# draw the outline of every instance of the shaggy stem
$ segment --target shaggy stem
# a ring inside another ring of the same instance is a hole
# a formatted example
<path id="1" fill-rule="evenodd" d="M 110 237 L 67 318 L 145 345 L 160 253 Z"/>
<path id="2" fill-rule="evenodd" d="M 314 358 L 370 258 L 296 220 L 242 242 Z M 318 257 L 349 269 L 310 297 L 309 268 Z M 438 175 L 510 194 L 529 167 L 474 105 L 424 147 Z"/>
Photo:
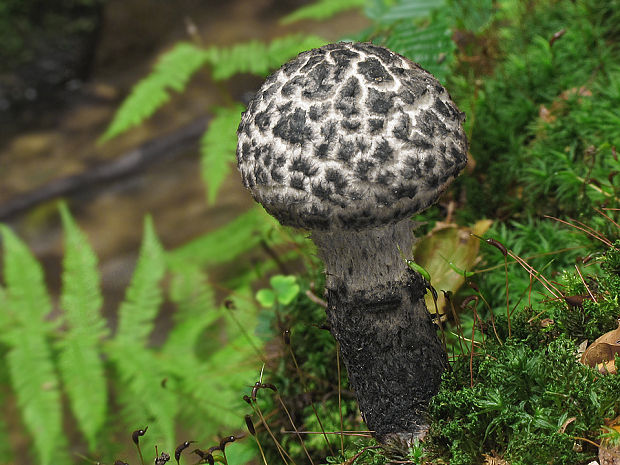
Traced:
<path id="1" fill-rule="evenodd" d="M 414 438 L 424 435 L 427 426 L 426 409 L 431 398 L 438 390 L 442 374 L 447 365 L 447 358 L 424 302 L 425 282 L 421 276 L 408 268 L 399 251 L 410 251 L 414 240 L 409 219 L 395 224 L 362 231 L 345 231 L 313 232 L 312 237 L 326 266 L 327 315 L 332 333 L 339 343 L 352 387 L 355 391 L 362 414 L 369 428 L 381 442 L 412 442 Z"/>

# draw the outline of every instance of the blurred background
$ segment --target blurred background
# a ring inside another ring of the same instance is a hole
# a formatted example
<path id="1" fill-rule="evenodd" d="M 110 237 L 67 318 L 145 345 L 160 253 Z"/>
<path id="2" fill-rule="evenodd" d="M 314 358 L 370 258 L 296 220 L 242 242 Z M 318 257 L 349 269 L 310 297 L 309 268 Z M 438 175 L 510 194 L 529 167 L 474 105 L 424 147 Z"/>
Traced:
<path id="1" fill-rule="evenodd" d="M 322 265 L 305 233 L 281 227 L 253 203 L 235 168 L 236 130 L 241 112 L 267 75 L 300 52 L 339 40 L 373 41 L 418 62 L 438 78 L 467 117 L 465 127 L 470 143 L 467 168 L 436 205 L 416 217 L 416 262 L 431 274 L 433 286 L 451 296 L 456 307 L 473 295 L 482 300 L 476 316 L 467 308 L 456 313 L 440 291 L 437 308 L 429 292 L 426 304 L 442 327 L 456 379 L 445 389 L 470 387 L 470 371 L 457 362 L 484 342 L 491 320 L 498 339 L 508 337 L 512 307 L 514 333 L 536 348 L 563 336 L 581 344 L 617 327 L 618 264 L 603 265 L 605 254 L 618 238 L 620 112 L 620 2 L 616 0 L 94 0 L 0 0 L 0 350 L 0 464 L 142 463 L 131 432 L 148 429 L 137 437 L 145 463 L 153 462 L 155 447 L 170 454 L 185 441 L 196 441 L 182 450 L 182 463 L 197 463 L 203 451 L 232 436 L 224 457 L 230 465 L 282 461 L 268 428 L 297 463 L 342 463 L 346 459 L 377 465 L 388 459 L 374 453 L 331 336 L 325 329 Z M 522 416 L 469 411 L 473 406 L 490 405 L 497 392 L 525 393 L 520 387 L 478 388 L 479 402 L 469 390 L 463 401 L 446 393 L 434 412 L 431 444 L 438 463 L 481 464 L 485 453 L 500 456 L 542 450 L 573 465 L 592 455 L 592 445 L 573 451 L 574 435 L 596 441 L 603 421 L 619 409 L 608 385 L 595 396 L 564 395 L 590 404 L 535 404 Z M 534 276 L 544 272 L 565 294 L 551 298 Z M 259 389 L 257 402 L 246 402 L 256 381 L 273 383 L 279 390 Z M 589 413 L 558 432 L 570 407 Z M 587 300 L 590 287 L 600 294 L 585 305 L 565 305 L 563 295 Z M 294 424 L 310 433 L 303 444 L 296 441 L 284 403 Z M 256 426 L 258 441 L 249 435 L 246 414 Z M 548 363 L 547 352 L 523 358 Z M 344 438 L 317 432 L 358 432 Z M 519 463 L 547 463 L 548 456 L 541 456 Z M 589 399 L 611 399 L 611 410 Z M 535 441 L 548 438 L 553 447 L 538 448 Z M 520 255 L 533 267 L 528 273 L 517 259 Z M 401 457 L 403 463 L 423 463 L 411 455 Z M 531 325 L 544 313 L 548 326 Z M 503 407 L 530 400 L 509 398 Z M 504 255 L 501 243 L 515 255 Z"/>
<path id="2" fill-rule="evenodd" d="M 173 248 L 227 223 L 254 204 L 234 171 L 223 183 L 217 204 L 207 205 L 205 188 L 200 176 L 199 141 L 207 126 L 212 107 L 232 100 L 247 101 L 264 79 L 242 72 L 223 82 L 213 82 L 207 69 L 196 73 L 186 90 L 145 123 L 129 133 L 103 144 L 97 142 L 134 84 L 148 73 L 159 56 L 180 41 L 198 40 L 203 45 L 223 47 L 253 39 L 265 41 L 296 32 L 315 33 L 331 41 L 364 28 L 369 22 L 359 11 L 348 11 L 328 21 L 281 25 L 277 20 L 309 1 L 135 1 L 83 1 L 43 2 L 21 0 L 5 2 L 2 20 L 3 42 L 0 76 L 0 116 L 3 130 L 0 140 L 0 220 L 15 227 L 49 269 L 50 285 L 58 288 L 62 241 L 55 201 L 60 197 L 67 199 L 82 228 L 86 231 L 100 260 L 106 308 L 115 310 L 133 270 L 141 237 L 143 216 L 151 212 L 164 247 Z M 136 148 L 144 150 L 144 160 L 134 160 Z"/>

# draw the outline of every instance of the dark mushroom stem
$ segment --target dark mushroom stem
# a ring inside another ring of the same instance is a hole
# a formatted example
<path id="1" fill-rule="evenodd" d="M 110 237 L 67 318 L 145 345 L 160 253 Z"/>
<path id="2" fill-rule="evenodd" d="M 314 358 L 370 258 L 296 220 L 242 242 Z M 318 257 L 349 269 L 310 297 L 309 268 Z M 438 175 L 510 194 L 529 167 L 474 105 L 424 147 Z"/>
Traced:
<path id="1" fill-rule="evenodd" d="M 442 373 L 447 366 L 447 358 L 424 302 L 426 283 L 422 277 L 407 266 L 401 254 L 411 252 L 414 239 L 411 220 L 407 219 L 397 223 L 360 231 L 339 230 L 311 232 L 326 269 L 327 315 L 332 334 L 339 343 L 351 385 L 355 392 L 364 419 L 379 441 L 386 443 L 395 442 L 409 444 L 426 433 L 428 423 L 425 412 L 431 398 L 438 391 Z"/>

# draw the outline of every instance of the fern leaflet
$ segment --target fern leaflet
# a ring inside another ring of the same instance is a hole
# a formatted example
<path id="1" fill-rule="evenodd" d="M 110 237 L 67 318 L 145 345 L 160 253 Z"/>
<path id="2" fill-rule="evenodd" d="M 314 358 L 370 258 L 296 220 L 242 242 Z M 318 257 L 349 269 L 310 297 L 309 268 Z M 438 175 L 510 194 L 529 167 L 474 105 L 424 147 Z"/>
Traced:
<path id="1" fill-rule="evenodd" d="M 12 325 L 13 318 L 10 313 L 10 309 L 8 308 L 7 301 L 6 291 L 3 286 L 0 285 L 0 327 L 5 328 L 9 327 L 9 325 Z"/>
<path id="2" fill-rule="evenodd" d="M 301 7 L 290 14 L 284 17 L 280 21 L 281 24 L 289 24 L 300 20 L 307 19 L 321 20 L 329 18 L 343 11 L 360 8 L 366 5 L 366 0 L 318 0 L 317 2 Z"/>
<path id="3" fill-rule="evenodd" d="M 8 464 L 15 463 L 15 459 L 11 442 L 11 437 L 9 428 L 5 417 L 0 417 L 0 463 L 8 465 Z M 6 357 L 7 351 L 5 347 L 0 347 L 0 381 L 5 386 L 10 386 L 10 381 L 9 370 L 8 370 Z M 6 406 L 10 404 L 9 391 L 5 388 L 0 391 L 0 405 Z M 0 296 L 0 313 L 3 313 L 3 304 Z"/>
<path id="4" fill-rule="evenodd" d="M 213 291 L 209 285 L 206 277 L 199 267 L 189 264 L 174 273 L 170 289 L 170 298 L 177 308 L 174 315 L 175 323 L 162 349 L 162 354 L 170 356 L 171 360 L 176 360 L 183 357 L 183 353 L 193 356 L 195 347 L 202 332 L 222 316 L 220 310 L 215 306 Z"/>
<path id="5" fill-rule="evenodd" d="M 144 439 L 144 448 L 157 443 L 162 449 L 173 447 L 174 441 L 174 420 L 177 408 L 175 394 L 162 386 L 162 381 L 166 376 L 153 352 L 147 350 L 148 338 L 153 328 L 154 320 L 162 300 L 162 293 L 159 284 L 165 272 L 164 251 L 156 235 L 151 218 L 147 217 L 145 222 L 143 239 L 138 262 L 124 300 L 119 309 L 119 321 L 116 334 L 108 349 L 124 388 L 118 392 L 129 425 L 149 425 L 149 434 Z"/>
<path id="6" fill-rule="evenodd" d="M 146 217 L 145 222 L 143 239 L 139 257 L 131 282 L 126 292 L 125 298 L 119 309 L 118 325 L 114 341 L 121 345 L 134 345 L 145 346 L 148 338 L 153 328 L 153 320 L 157 313 L 162 300 L 162 293 L 158 283 L 163 277 L 165 271 L 164 252 L 155 233 L 151 217 Z"/>
<path id="7" fill-rule="evenodd" d="M 276 223 L 274 219 L 264 212 L 261 207 L 254 207 L 223 227 L 200 237 L 168 253 L 168 258 L 171 266 L 175 268 L 190 263 L 197 265 L 204 266 L 232 261 L 240 254 L 249 250 L 258 245 L 261 240 L 261 236 L 274 227 Z"/>
<path id="8" fill-rule="evenodd" d="M 111 139 L 131 128 L 140 124 L 170 99 L 170 89 L 179 92 L 183 90 L 191 77 L 210 57 L 210 52 L 189 43 L 184 42 L 178 44 L 171 50 L 160 57 L 153 70 L 148 76 L 136 84 L 115 115 L 113 120 L 100 139 L 101 142 Z"/>
<path id="9" fill-rule="evenodd" d="M 50 348 L 46 337 L 50 326 L 44 319 L 51 311 L 51 303 L 45 287 L 42 268 L 26 247 L 8 227 L 2 226 L 0 230 L 4 240 L 4 276 L 6 287 L 6 305 L 15 320 L 15 324 L 5 328 L 1 338 L 10 348 L 6 358 L 12 384 L 24 422 L 33 437 L 35 448 L 43 465 L 61 463 L 65 442 L 63 432 L 61 402 L 57 378 L 52 361 Z"/>
<path id="10" fill-rule="evenodd" d="M 220 186 L 230 172 L 230 164 L 235 161 L 235 155 L 237 140 L 236 131 L 243 109 L 242 105 L 236 105 L 230 108 L 214 108 L 215 116 L 211 121 L 207 130 L 201 140 L 201 168 L 202 177 L 207 187 L 207 195 L 208 203 L 212 205 L 216 199 Z"/>
<path id="11" fill-rule="evenodd" d="M 399 2 L 385 10 L 377 14 L 377 16 L 372 19 L 380 23 L 387 24 L 393 23 L 405 19 L 411 19 L 427 17 L 435 10 L 444 6 L 445 0 L 400 0 Z"/>
<path id="12" fill-rule="evenodd" d="M 455 47 L 451 39 L 451 32 L 444 18 L 439 18 L 430 25 L 424 28 L 420 28 L 408 22 L 403 22 L 396 25 L 387 39 L 384 45 L 392 50 L 409 58 L 418 63 L 425 69 L 433 74 L 439 80 L 445 83 L 446 78 L 449 70 L 448 66 L 451 61 Z"/>
<path id="13" fill-rule="evenodd" d="M 235 425 L 239 423 L 247 406 L 242 399 L 244 388 L 253 377 L 257 376 L 261 363 L 257 357 L 255 347 L 259 345 L 244 328 L 253 328 L 256 324 L 256 309 L 253 304 L 251 291 L 247 288 L 231 298 L 233 310 L 218 308 L 202 308 L 203 316 L 198 321 L 202 334 L 207 334 L 206 339 L 216 342 L 201 350 L 203 356 L 199 358 L 196 351 L 197 347 L 186 344 L 184 348 L 173 343 L 180 334 L 166 344 L 167 366 L 172 379 L 180 380 L 179 387 L 187 397 L 193 400 L 191 409 L 184 408 L 183 414 L 191 423 L 212 428 L 207 434 L 217 434 L 215 427 L 219 424 Z M 200 299 L 190 289 L 191 282 L 196 280 L 187 277 L 183 292 L 185 295 L 178 294 L 176 298 L 185 297 L 185 305 L 200 305 Z M 187 327 L 186 334 L 192 338 L 196 333 Z M 233 312 L 237 321 L 231 320 L 229 312 Z M 225 346 L 214 341 L 227 340 Z M 198 306 L 191 311 L 196 312 L 201 311 Z"/>
<path id="14" fill-rule="evenodd" d="M 308 36 L 293 35 L 275 39 L 269 45 L 256 41 L 240 44 L 226 49 L 211 49 L 211 61 L 213 79 L 222 80 L 238 73 L 250 73 L 263 76 L 272 70 L 280 66 L 289 59 L 306 50 L 322 46 L 327 42 L 322 38 L 315 36 Z"/>
<path id="15" fill-rule="evenodd" d="M 89 245 L 86 237 L 74 222 L 66 205 L 62 203 L 59 208 L 65 233 L 65 253 L 63 265 L 61 304 L 68 329 L 61 341 L 58 365 L 73 413 L 92 450 L 97 442 L 97 436 L 105 420 L 107 401 L 106 382 L 103 365 L 98 349 L 102 337 L 106 334 L 105 322 L 99 313 L 103 300 L 99 286 L 99 274 L 97 270 L 97 258 Z"/>
<path id="16" fill-rule="evenodd" d="M 178 409 L 177 394 L 163 381 L 168 378 L 168 374 L 153 351 L 149 351 L 142 347 L 114 344 L 109 351 L 120 379 L 118 385 L 123 387 L 116 391 L 123 408 L 124 421 L 128 428 L 149 426 L 148 433 L 140 440 L 142 449 L 147 451 L 153 450 L 156 443 L 161 450 L 170 450 L 175 448 L 175 419 Z"/>

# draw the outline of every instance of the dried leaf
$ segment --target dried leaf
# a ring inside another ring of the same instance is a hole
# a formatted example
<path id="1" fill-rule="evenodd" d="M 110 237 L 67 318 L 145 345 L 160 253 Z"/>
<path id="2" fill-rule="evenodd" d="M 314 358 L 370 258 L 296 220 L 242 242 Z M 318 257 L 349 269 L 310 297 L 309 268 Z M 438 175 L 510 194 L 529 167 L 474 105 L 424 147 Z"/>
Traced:
<path id="1" fill-rule="evenodd" d="M 479 239 L 471 235 L 472 233 L 480 236 L 484 234 L 492 224 L 492 220 L 479 220 L 472 228 L 460 227 L 453 224 L 439 223 L 431 232 L 416 243 L 414 254 L 416 263 L 420 265 L 427 270 L 431 277 L 431 284 L 438 292 L 437 308 L 440 314 L 445 314 L 445 301 L 441 290 L 456 292 L 465 281 L 463 274 L 454 270 L 459 269 L 467 272 L 472 270 L 479 260 L 478 255 L 480 243 Z M 427 292 L 426 299 L 426 305 L 431 313 L 435 313 L 435 305 L 431 295 Z"/>
<path id="2" fill-rule="evenodd" d="M 483 465 L 509 465 L 509 463 L 503 459 L 497 456 L 495 452 L 494 451 L 492 455 L 487 454 L 483 454 L 484 460 Z"/>
<path id="3" fill-rule="evenodd" d="M 559 433 L 563 434 L 569 424 L 576 420 L 576 417 L 570 417 L 565 420 L 558 432 Z"/>
<path id="4" fill-rule="evenodd" d="M 596 340 L 586 349 L 581 358 L 582 363 L 591 367 L 596 367 L 602 373 L 616 373 L 615 359 L 615 355 L 620 354 L 620 327 L 603 335 Z"/>
<path id="5" fill-rule="evenodd" d="M 549 318 L 544 318 L 546 319 L 541 320 L 540 325 L 541 327 L 545 328 L 554 324 L 555 323 L 553 319 Z"/>
<path id="6" fill-rule="evenodd" d="M 599 448 L 599 459 L 600 465 L 620 465 L 620 447 L 607 447 L 607 444 L 602 444 Z"/>

